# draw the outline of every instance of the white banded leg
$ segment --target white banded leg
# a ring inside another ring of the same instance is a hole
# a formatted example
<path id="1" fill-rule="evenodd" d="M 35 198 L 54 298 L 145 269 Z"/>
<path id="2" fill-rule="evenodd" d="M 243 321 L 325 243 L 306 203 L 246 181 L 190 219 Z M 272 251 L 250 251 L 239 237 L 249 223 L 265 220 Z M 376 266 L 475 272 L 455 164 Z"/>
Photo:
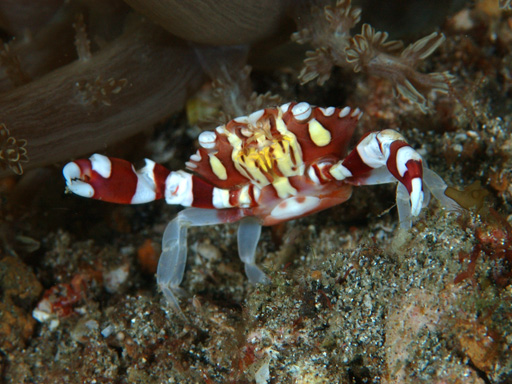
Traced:
<path id="1" fill-rule="evenodd" d="M 239 256 L 245 266 L 245 271 L 249 280 L 252 284 L 263 283 L 267 284 L 271 281 L 268 278 L 255 263 L 255 255 L 256 249 L 261 233 L 261 226 L 258 220 L 252 217 L 248 217 L 241 220 L 238 230 L 238 248 Z"/>
<path id="2" fill-rule="evenodd" d="M 330 170 L 330 174 L 337 180 L 344 180 L 355 185 L 366 185 L 399 182 L 403 187 L 397 187 L 397 203 L 399 210 L 400 221 L 404 227 L 412 225 L 411 216 L 417 216 L 424 205 L 424 198 L 422 171 L 423 167 L 421 156 L 405 142 L 404 138 L 398 132 L 391 130 L 385 130 L 380 132 L 373 132 L 364 137 L 357 145 L 355 149 L 342 161 L 334 165 Z"/>
<path id="3" fill-rule="evenodd" d="M 439 201 L 442 206 L 446 208 L 450 212 L 454 212 L 460 210 L 460 206 L 452 199 L 445 195 L 445 192 L 447 185 L 442 178 L 424 164 L 423 169 L 423 178 L 424 194 L 423 207 L 426 207 L 429 203 L 431 194 Z M 412 218 L 409 193 L 403 184 L 398 183 L 396 196 L 397 202 L 397 207 L 399 214 L 400 227 L 406 229 L 412 227 Z"/>

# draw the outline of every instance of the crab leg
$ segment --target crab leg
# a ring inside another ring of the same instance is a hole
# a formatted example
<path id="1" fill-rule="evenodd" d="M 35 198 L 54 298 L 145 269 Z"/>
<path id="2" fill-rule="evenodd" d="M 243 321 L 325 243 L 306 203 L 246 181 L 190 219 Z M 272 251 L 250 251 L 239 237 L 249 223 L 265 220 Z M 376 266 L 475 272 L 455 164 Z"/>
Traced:
<path id="1" fill-rule="evenodd" d="M 255 255 L 256 249 L 261 233 L 261 225 L 259 221 L 251 216 L 241 219 L 238 230 L 238 250 L 240 259 L 244 263 L 246 274 L 250 282 L 254 284 L 261 283 L 268 283 L 269 279 L 268 278 L 255 263 Z"/>
<path id="2" fill-rule="evenodd" d="M 218 188 L 202 178 L 184 171 L 171 171 L 149 159 L 145 159 L 146 165 L 137 171 L 130 162 L 120 159 L 107 157 L 99 154 L 94 154 L 88 159 L 80 159 L 69 163 L 63 168 L 63 172 L 68 190 L 81 196 L 109 202 L 124 204 L 136 204 L 145 203 L 164 198 L 168 204 L 199 208 L 220 209 L 255 206 L 259 190 L 251 185 L 245 185 L 237 189 L 226 189 Z M 229 222 L 237 221 L 228 217 Z"/>
<path id="3" fill-rule="evenodd" d="M 63 172 L 68 190 L 81 196 L 111 202 L 125 204 L 136 204 L 150 202 L 164 197 L 166 181 L 171 172 L 164 167 L 148 159 L 145 160 L 146 164 L 142 169 L 136 171 L 131 163 L 124 160 L 108 157 L 98 154 L 94 154 L 88 159 L 80 159 L 69 163 L 63 168 Z"/>
<path id="4" fill-rule="evenodd" d="M 182 211 L 168 224 L 164 232 L 162 243 L 162 251 L 157 270 L 157 282 L 167 300 L 173 307 L 179 311 L 179 305 L 174 293 L 179 290 L 179 286 L 183 279 L 187 256 L 187 232 L 189 227 L 194 226 L 200 226 L 220 224 L 225 222 L 223 218 L 214 210 L 194 208 L 190 208 Z"/>
<path id="5" fill-rule="evenodd" d="M 254 194 L 252 186 L 245 186 L 237 190 L 225 190 L 215 187 L 198 177 L 183 171 L 170 171 L 146 158 L 146 164 L 141 170 L 135 170 L 132 164 L 124 160 L 94 154 L 88 159 L 80 159 L 66 165 L 63 170 L 68 189 L 72 192 L 82 196 L 105 201 L 126 204 L 138 204 L 164 198 L 168 204 L 178 204 L 188 207 L 196 207 L 181 211 L 167 226 L 162 241 L 162 251 L 157 270 L 157 282 L 169 303 L 178 310 L 178 302 L 174 293 L 178 291 L 183 277 L 187 255 L 187 232 L 189 227 L 211 225 L 240 221 L 238 233 L 238 247 L 240 259 L 244 262 L 246 273 L 251 283 L 267 283 L 268 279 L 255 263 L 255 253 L 261 230 L 261 224 L 257 219 L 245 216 L 244 210 L 236 207 L 242 204 L 250 205 L 254 203 Z"/>
<path id="6" fill-rule="evenodd" d="M 149 159 L 145 159 L 146 165 L 137 171 L 130 162 L 97 154 L 93 154 L 89 159 L 79 159 L 64 166 L 63 172 L 68 190 L 81 196 L 109 202 L 124 204 L 136 204 L 145 203 L 164 198 L 168 204 L 181 205 L 186 207 L 209 208 L 214 208 L 214 196 L 217 189 L 209 183 L 198 177 L 183 171 L 171 171 Z"/>
<path id="7" fill-rule="evenodd" d="M 365 185 L 398 182 L 397 199 L 402 226 L 409 227 L 412 223 L 410 217 L 418 215 L 421 210 L 425 196 L 423 188 L 423 165 L 421 156 L 412 148 L 398 132 L 391 130 L 385 130 L 380 132 L 373 132 L 363 137 L 354 150 L 342 161 L 330 168 L 329 173 L 337 180 L 344 180 L 348 183 L 356 185 Z"/>
<path id="8" fill-rule="evenodd" d="M 215 210 L 194 208 L 182 210 L 167 226 L 162 239 L 162 252 L 159 261 L 157 272 L 157 282 L 167 300 L 175 309 L 179 310 L 179 305 L 174 293 L 179 291 L 179 286 L 183 279 L 187 255 L 187 231 L 189 227 L 221 224 L 226 222 L 226 217 Z M 261 225 L 254 217 L 241 218 L 238 233 L 238 247 L 240 259 L 244 262 L 246 274 L 251 283 L 269 283 L 268 277 L 255 265 L 255 253 L 261 230 Z"/>

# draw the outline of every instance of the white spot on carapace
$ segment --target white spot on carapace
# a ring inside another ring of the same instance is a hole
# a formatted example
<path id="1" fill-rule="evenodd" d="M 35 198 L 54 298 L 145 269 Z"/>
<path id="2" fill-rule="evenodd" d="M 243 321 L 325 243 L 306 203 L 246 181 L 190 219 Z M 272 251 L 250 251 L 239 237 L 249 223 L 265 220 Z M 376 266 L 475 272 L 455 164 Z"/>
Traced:
<path id="1" fill-rule="evenodd" d="M 254 132 L 253 130 L 247 127 L 244 127 L 240 129 L 240 133 L 244 136 L 246 137 L 250 137 L 253 136 Z"/>
<path id="2" fill-rule="evenodd" d="M 204 148 L 210 149 L 215 147 L 216 135 L 214 132 L 210 131 L 204 131 L 199 135 L 198 140 L 199 144 Z"/>
<path id="3" fill-rule="evenodd" d="M 321 147 L 328 145 L 331 141 L 331 135 L 330 131 L 321 125 L 316 119 L 313 119 L 308 122 L 308 130 L 310 137 L 312 141 L 316 146 Z"/>
<path id="4" fill-rule="evenodd" d="M 281 111 L 283 114 L 287 112 L 288 111 L 291 104 L 290 102 L 285 104 L 284 104 L 280 106 Z"/>
<path id="5" fill-rule="evenodd" d="M 344 178 L 352 177 L 352 174 L 349 169 L 344 166 L 343 166 L 341 162 L 340 162 L 336 164 L 329 170 L 330 173 L 336 180 L 340 181 L 346 179 Z"/>
<path id="6" fill-rule="evenodd" d="M 420 155 L 412 148 L 409 146 L 406 146 L 399 148 L 396 154 L 396 163 L 399 174 L 403 177 L 407 169 L 406 163 L 410 160 L 421 161 L 422 159 Z"/>
<path id="7" fill-rule="evenodd" d="M 198 150 L 196 153 L 190 156 L 190 160 L 193 161 L 197 162 L 201 161 L 202 158 L 200 153 Z"/>
<path id="8" fill-rule="evenodd" d="M 273 217 L 280 220 L 285 220 L 293 218 L 302 216 L 317 208 L 321 201 L 318 197 L 310 196 L 295 196 L 284 200 L 274 207 L 270 214 Z"/>
<path id="9" fill-rule="evenodd" d="M 336 109 L 336 108 L 332 106 L 325 109 L 326 108 L 319 107 L 319 109 L 325 117 L 328 117 L 333 115 Z"/>
<path id="10" fill-rule="evenodd" d="M 189 161 L 190 162 L 186 162 L 185 165 L 188 168 L 194 169 L 197 168 L 197 164 Z"/>
<path id="11" fill-rule="evenodd" d="M 292 113 L 297 120 L 302 121 L 306 120 L 310 117 L 312 110 L 311 106 L 307 103 L 306 102 L 302 102 L 297 104 L 292 107 Z"/>
<path id="12" fill-rule="evenodd" d="M 212 203 L 215 208 L 219 209 L 228 208 L 232 207 L 232 206 L 229 202 L 230 195 L 230 191 L 225 189 L 214 187 L 213 190 L 212 199 Z"/>
<path id="13" fill-rule="evenodd" d="M 131 204 L 137 204 L 149 202 L 155 200 L 156 196 L 156 188 L 154 176 L 154 170 L 155 162 L 149 159 L 145 159 L 145 166 L 138 171 L 136 173 L 138 179 L 137 184 L 136 190 L 131 200 Z"/>
<path id="14" fill-rule="evenodd" d="M 209 160 L 212 171 L 220 180 L 227 180 L 227 171 L 225 167 L 219 159 L 214 155 L 209 155 Z"/>
<path id="15" fill-rule="evenodd" d="M 218 134 L 224 134 L 225 132 L 224 126 L 219 126 L 215 128 L 215 129 Z"/>
<path id="16" fill-rule="evenodd" d="M 359 108 L 356 108 L 351 114 L 352 117 L 356 117 L 360 118 L 358 117 L 361 113 L 361 112 Z"/>
<path id="17" fill-rule="evenodd" d="M 248 122 L 248 117 L 246 116 L 240 116 L 235 118 L 234 117 L 233 121 L 241 124 L 248 124 L 249 120 Z"/>
<path id="18" fill-rule="evenodd" d="M 251 124 L 255 125 L 262 116 L 264 115 L 265 111 L 264 109 L 251 113 L 248 117 L 249 124 Z"/>
<path id="19" fill-rule="evenodd" d="M 347 106 L 345 107 L 339 112 L 338 116 L 341 118 L 348 116 L 351 110 L 351 108 Z"/>
<path id="20" fill-rule="evenodd" d="M 166 180 L 165 187 L 165 199 L 168 204 L 177 204 L 185 206 L 191 206 L 193 201 L 192 186 L 192 175 L 184 171 L 174 171 L 170 173 Z"/>
<path id="21" fill-rule="evenodd" d="M 103 155 L 97 154 L 93 154 L 89 159 L 91 162 L 91 168 L 104 178 L 106 179 L 110 177 L 112 169 L 112 165 L 110 159 L 107 157 Z"/>

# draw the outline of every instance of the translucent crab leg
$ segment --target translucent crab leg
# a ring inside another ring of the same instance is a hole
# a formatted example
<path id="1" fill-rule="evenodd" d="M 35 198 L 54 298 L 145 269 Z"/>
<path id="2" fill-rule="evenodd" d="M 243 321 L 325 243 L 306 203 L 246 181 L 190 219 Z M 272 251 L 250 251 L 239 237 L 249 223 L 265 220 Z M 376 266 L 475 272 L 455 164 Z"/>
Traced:
<path id="1" fill-rule="evenodd" d="M 399 216 L 399 224 L 400 228 L 407 229 L 412 227 L 412 221 L 411 208 L 409 200 L 409 194 L 407 190 L 403 184 L 398 183 L 396 193 L 396 198 L 397 208 Z"/>
<path id="2" fill-rule="evenodd" d="M 430 169 L 425 166 L 423 172 L 424 170 L 424 180 L 425 186 L 429 189 L 432 194 L 447 210 L 452 212 L 460 210 L 462 208 L 454 200 L 445 195 L 444 193 L 448 186 L 440 176 L 436 173 Z"/>
<path id="3" fill-rule="evenodd" d="M 168 224 L 164 232 L 162 243 L 162 251 L 157 270 L 157 283 L 170 305 L 179 311 L 179 304 L 174 293 L 179 291 L 179 286 L 183 279 L 186 263 L 187 255 L 187 232 L 189 227 L 194 226 L 200 226 L 220 224 L 226 222 L 224 218 L 215 210 L 195 208 L 190 208 L 182 211 Z"/>
<path id="4" fill-rule="evenodd" d="M 180 212 L 166 227 L 162 241 L 162 251 L 157 270 L 157 283 L 170 305 L 179 312 L 179 303 L 175 294 L 180 292 L 179 286 L 183 279 L 187 256 L 187 232 L 189 227 L 222 224 L 238 218 L 234 213 L 227 215 L 225 211 L 195 208 L 189 208 Z M 251 283 L 268 283 L 269 279 L 265 275 L 255 264 L 255 253 L 261 232 L 261 224 L 254 218 L 245 216 L 240 222 L 238 233 L 238 247 L 240 259 L 244 262 L 246 274 Z"/>
<path id="5" fill-rule="evenodd" d="M 269 283 L 270 281 L 268 278 L 255 263 L 255 255 L 256 249 L 261 233 L 261 225 L 257 219 L 250 217 L 248 217 L 241 220 L 238 230 L 238 250 L 240 259 L 244 262 L 246 275 L 252 284 L 263 283 Z"/>

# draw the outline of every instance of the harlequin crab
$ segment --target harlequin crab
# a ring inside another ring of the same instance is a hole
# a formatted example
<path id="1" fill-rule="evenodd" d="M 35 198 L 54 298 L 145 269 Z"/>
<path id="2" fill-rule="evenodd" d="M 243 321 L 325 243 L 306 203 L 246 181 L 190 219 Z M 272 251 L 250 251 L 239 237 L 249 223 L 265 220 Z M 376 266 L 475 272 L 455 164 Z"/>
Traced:
<path id="1" fill-rule="evenodd" d="M 175 295 L 183 278 L 187 254 L 187 231 L 189 227 L 238 222 L 238 252 L 248 278 L 252 283 L 265 283 L 269 280 L 255 263 L 255 253 L 262 226 L 269 226 L 308 215 L 345 202 L 351 195 L 353 185 L 366 185 L 398 182 L 396 198 L 401 228 L 410 228 L 413 219 L 428 202 L 431 193 L 448 208 L 456 208 L 456 203 L 443 194 L 447 186 L 441 178 L 424 164 L 420 155 L 394 129 L 366 134 L 351 152 L 347 154 L 349 141 L 362 114 L 359 109 L 311 106 L 304 102 L 292 102 L 277 107 L 260 110 L 249 115 L 236 118 L 212 131 L 202 132 L 198 138 L 200 148 L 186 164 L 187 170 L 170 171 L 148 158 L 144 167 L 138 171 L 127 161 L 97 154 L 67 164 L 63 170 L 68 190 L 85 197 L 123 204 L 138 204 L 164 198 L 168 204 L 178 204 L 189 208 L 182 211 L 168 224 L 163 236 L 162 252 L 157 269 L 157 281 L 169 303 L 179 308 Z"/>

